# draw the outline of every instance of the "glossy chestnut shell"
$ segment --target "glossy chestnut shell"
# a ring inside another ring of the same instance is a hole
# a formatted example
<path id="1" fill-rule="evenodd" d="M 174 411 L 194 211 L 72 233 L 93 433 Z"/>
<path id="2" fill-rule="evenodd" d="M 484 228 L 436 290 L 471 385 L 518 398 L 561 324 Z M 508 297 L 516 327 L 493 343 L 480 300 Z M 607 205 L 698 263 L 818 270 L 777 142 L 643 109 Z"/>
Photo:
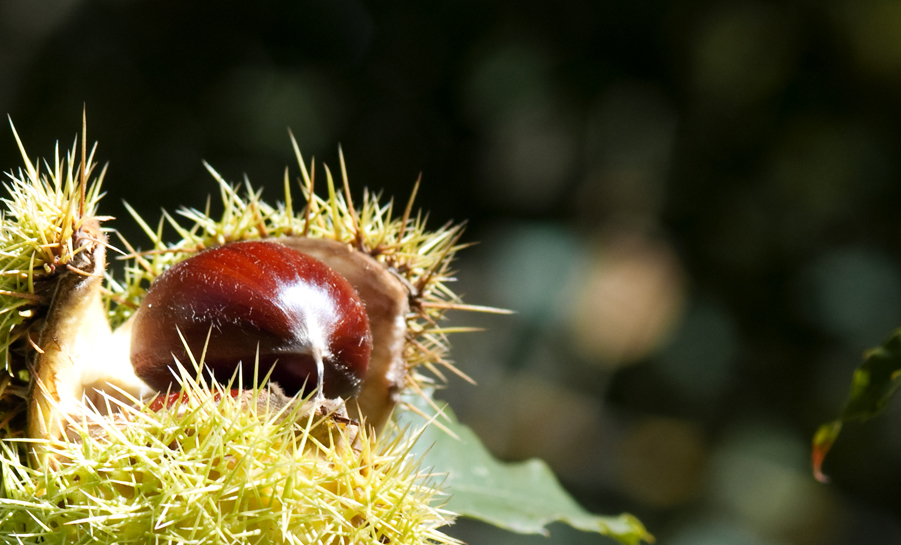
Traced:
<path id="1" fill-rule="evenodd" d="M 358 392 L 368 368 L 372 341 L 366 309 L 357 293 L 348 281 L 319 260 L 275 242 L 251 241 L 232 243 L 202 252 L 175 265 L 155 280 L 134 319 L 130 352 L 136 375 L 159 391 L 177 388 L 174 358 L 190 369 L 190 360 L 185 344 L 197 360 L 206 348 L 204 363 L 213 378 L 222 384 L 231 379 L 240 363 L 242 383 L 246 389 L 254 385 L 255 361 L 260 361 L 256 376 L 261 381 L 271 369 L 271 381 L 279 384 L 289 395 L 314 392 L 319 380 L 317 364 L 321 361 L 323 373 L 322 393 L 326 398 L 351 397 Z"/>

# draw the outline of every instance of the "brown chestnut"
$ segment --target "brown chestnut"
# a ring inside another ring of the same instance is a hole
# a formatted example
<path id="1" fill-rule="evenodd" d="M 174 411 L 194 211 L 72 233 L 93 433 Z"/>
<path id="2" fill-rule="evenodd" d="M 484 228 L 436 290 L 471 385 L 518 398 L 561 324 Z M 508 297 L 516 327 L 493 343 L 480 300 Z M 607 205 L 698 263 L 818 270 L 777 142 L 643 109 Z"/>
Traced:
<path id="1" fill-rule="evenodd" d="M 271 370 L 270 380 L 279 384 L 288 394 L 309 393 L 318 388 L 318 394 L 327 398 L 350 397 L 357 393 L 368 369 L 372 341 L 366 309 L 357 293 L 348 281 L 319 260 L 276 242 L 251 241 L 232 243 L 202 252 L 175 265 L 155 280 L 134 318 L 130 352 L 135 374 L 157 390 L 178 389 L 174 359 L 189 365 L 188 348 L 198 360 L 206 345 L 204 363 L 209 374 L 220 383 L 229 381 L 240 363 L 244 387 L 254 386 L 255 373 L 260 381 Z"/>

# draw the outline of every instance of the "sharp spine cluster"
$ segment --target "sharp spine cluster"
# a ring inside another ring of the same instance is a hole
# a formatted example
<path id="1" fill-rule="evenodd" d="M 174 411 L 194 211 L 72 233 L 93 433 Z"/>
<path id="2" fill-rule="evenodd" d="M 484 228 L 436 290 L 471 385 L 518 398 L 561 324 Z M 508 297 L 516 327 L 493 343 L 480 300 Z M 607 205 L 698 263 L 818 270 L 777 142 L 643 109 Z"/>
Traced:
<path id="1" fill-rule="evenodd" d="M 68 423 L 72 439 L 63 438 L 46 445 L 62 463 L 53 471 L 28 466 L 17 453 L 18 443 L 0 442 L 0 469 L 4 486 L 0 500 L 0 543 L 187 543 L 205 544 L 248 543 L 396 544 L 457 543 L 438 529 L 452 522 L 453 515 L 435 506 L 434 480 L 420 473 L 408 449 L 415 438 L 397 432 L 378 438 L 350 421 L 316 413 L 308 401 L 270 402 L 273 393 L 266 389 L 245 390 L 246 395 L 230 395 L 228 388 L 182 374 L 182 392 L 175 403 L 130 404 L 107 398 L 117 416 L 110 419 L 93 410 L 84 410 L 85 419 Z"/>

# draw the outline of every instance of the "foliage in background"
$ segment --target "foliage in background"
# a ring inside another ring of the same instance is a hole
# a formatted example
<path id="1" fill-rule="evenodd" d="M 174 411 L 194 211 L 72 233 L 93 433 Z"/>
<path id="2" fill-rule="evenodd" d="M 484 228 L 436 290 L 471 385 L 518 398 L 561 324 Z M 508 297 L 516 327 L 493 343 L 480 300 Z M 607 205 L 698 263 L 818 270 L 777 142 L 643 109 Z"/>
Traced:
<path id="1" fill-rule="evenodd" d="M 850 421 L 868 419 L 881 413 L 901 386 L 901 330 L 897 330 L 881 345 L 866 352 L 864 362 L 854 371 L 850 392 L 838 419 L 822 425 L 817 431 L 813 440 L 813 469 L 817 479 L 824 482 L 829 479 L 822 473 L 822 465 L 827 454 L 832 447 L 844 424 Z"/>

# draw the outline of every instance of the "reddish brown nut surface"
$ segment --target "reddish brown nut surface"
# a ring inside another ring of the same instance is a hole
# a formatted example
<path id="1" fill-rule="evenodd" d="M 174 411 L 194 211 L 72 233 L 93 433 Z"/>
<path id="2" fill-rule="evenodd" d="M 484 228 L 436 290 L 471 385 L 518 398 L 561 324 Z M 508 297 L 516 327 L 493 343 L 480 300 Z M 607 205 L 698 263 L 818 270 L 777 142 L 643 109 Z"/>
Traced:
<path id="1" fill-rule="evenodd" d="M 272 368 L 271 380 L 277 383 L 290 395 L 300 392 L 309 393 L 316 389 L 321 371 L 325 398 L 350 397 L 356 394 L 367 372 L 372 342 L 366 310 L 355 290 L 344 278 L 316 259 L 275 242 L 252 241 L 233 243 L 205 251 L 175 265 L 155 281 L 136 315 L 132 333 L 131 359 L 137 375 L 157 390 L 176 389 L 174 357 L 190 369 L 189 357 L 179 333 L 183 336 L 192 354 L 199 359 L 210 333 L 204 361 L 216 381 L 224 383 L 232 377 L 239 363 L 244 387 L 254 385 L 254 365 L 259 353 L 258 377 L 262 379 Z"/>

